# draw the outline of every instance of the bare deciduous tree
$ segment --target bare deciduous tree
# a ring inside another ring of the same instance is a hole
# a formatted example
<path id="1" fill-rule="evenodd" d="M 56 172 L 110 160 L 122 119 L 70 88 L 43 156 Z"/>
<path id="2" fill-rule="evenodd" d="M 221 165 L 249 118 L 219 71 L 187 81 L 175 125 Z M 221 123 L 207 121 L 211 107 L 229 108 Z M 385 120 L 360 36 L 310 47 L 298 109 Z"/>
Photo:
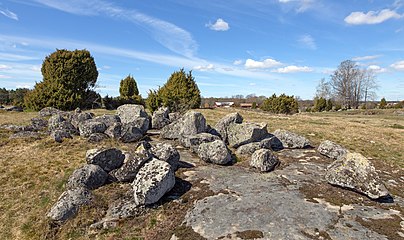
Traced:
<path id="1" fill-rule="evenodd" d="M 316 98 L 322 98 L 327 99 L 331 98 L 331 90 L 330 83 L 325 80 L 325 78 L 322 78 L 319 83 L 316 89 Z"/>

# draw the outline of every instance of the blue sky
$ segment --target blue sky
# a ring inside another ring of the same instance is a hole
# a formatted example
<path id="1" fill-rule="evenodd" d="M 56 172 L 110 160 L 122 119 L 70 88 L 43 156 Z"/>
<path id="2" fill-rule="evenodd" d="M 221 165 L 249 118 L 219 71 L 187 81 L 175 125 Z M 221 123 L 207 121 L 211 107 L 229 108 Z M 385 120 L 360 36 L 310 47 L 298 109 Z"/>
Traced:
<path id="1" fill-rule="evenodd" d="M 35 83 L 42 80 L 40 70 L 43 59 L 56 49 L 88 49 L 95 59 L 99 72 L 97 91 L 104 95 L 119 96 L 119 81 L 129 74 L 133 75 L 143 96 L 147 96 L 148 91 L 164 84 L 171 73 L 183 67 L 187 70 L 192 70 L 203 96 L 211 97 L 254 94 L 267 96 L 283 93 L 298 96 L 304 99 L 313 99 L 317 84 L 321 78 L 329 79 L 330 75 L 342 61 L 349 59 L 356 61 L 362 68 L 374 69 L 379 85 L 378 98 L 385 97 L 389 100 L 404 100 L 404 0 L 248 0 L 151 0 L 147 1 L 77 0 L 0 0 L 0 86 L 10 89 L 20 87 L 33 87 Z"/>

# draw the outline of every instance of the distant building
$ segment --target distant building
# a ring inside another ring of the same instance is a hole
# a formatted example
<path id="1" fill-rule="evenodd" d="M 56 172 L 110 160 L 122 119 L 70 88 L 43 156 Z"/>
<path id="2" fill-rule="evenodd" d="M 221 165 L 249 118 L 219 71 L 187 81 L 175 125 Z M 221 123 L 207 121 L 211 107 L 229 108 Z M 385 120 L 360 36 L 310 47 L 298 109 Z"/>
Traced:
<path id="1" fill-rule="evenodd" d="M 234 102 L 215 102 L 215 107 L 220 107 L 229 108 L 234 106 Z"/>
<path id="2" fill-rule="evenodd" d="M 251 103 L 240 103 L 240 107 L 243 108 L 252 108 L 253 104 Z"/>

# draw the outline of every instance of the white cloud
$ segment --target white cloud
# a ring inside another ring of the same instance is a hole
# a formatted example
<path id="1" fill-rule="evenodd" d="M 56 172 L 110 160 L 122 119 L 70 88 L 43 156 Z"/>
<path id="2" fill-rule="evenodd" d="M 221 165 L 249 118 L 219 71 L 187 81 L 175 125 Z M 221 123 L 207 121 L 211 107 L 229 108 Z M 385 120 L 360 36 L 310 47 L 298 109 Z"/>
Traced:
<path id="1" fill-rule="evenodd" d="M 284 73 L 288 73 L 305 72 L 310 72 L 314 71 L 310 68 L 306 66 L 298 66 L 290 65 L 292 66 L 288 66 L 274 70 L 271 72 Z"/>
<path id="2" fill-rule="evenodd" d="M 211 30 L 218 31 L 226 31 L 230 29 L 229 24 L 222 19 L 220 17 L 219 20 L 218 18 L 214 24 L 210 23 L 206 24 L 205 26 L 210 28 Z"/>
<path id="3" fill-rule="evenodd" d="M 236 60 L 232 63 L 235 65 L 240 65 L 244 62 L 241 60 Z"/>
<path id="4" fill-rule="evenodd" d="M 193 68 L 194 70 L 205 71 L 209 71 L 214 70 L 214 65 L 212 64 L 207 64 L 209 65 L 201 66 L 196 66 Z"/>
<path id="5" fill-rule="evenodd" d="M 382 56 L 380 55 L 370 55 L 368 56 L 358 56 L 351 59 L 354 61 L 365 61 L 377 59 L 378 58 Z"/>
<path id="6" fill-rule="evenodd" d="M 391 65 L 389 66 L 396 70 L 399 71 L 404 71 L 404 61 L 399 61 L 395 63 L 394 63 Z"/>
<path id="7" fill-rule="evenodd" d="M 77 0 L 64 1 L 52 0 L 35 0 L 38 2 L 49 7 L 57 9 L 66 12 L 79 15 L 85 15 L 89 16 L 102 14 L 115 19 L 120 19 L 134 23 L 138 25 L 142 25 L 153 37 L 156 41 L 165 47 L 174 52 L 191 58 L 195 53 L 197 49 L 197 44 L 190 33 L 183 29 L 171 23 L 142 13 L 133 9 L 125 9 L 108 2 L 101 0 L 89 0 L 85 1 Z"/>
<path id="8" fill-rule="evenodd" d="M 244 66 L 249 69 L 260 69 L 271 68 L 276 67 L 282 65 L 282 63 L 277 61 L 273 59 L 266 59 L 262 61 L 256 61 L 252 59 L 247 59 Z"/>
<path id="9" fill-rule="evenodd" d="M 314 5 L 315 1 L 316 0 L 277 0 L 282 4 L 293 4 L 295 8 L 296 12 L 300 13 L 303 12 L 304 12 L 309 9 Z"/>
<path id="10" fill-rule="evenodd" d="M 2 75 L 0 73 L 0 79 L 7 79 L 12 78 L 10 76 Z"/>
<path id="11" fill-rule="evenodd" d="M 7 9 L 1 9 L 0 7 L 0 14 L 1 14 L 9 18 L 17 21 L 19 20 L 17 14 L 14 14 L 16 13 L 10 11 Z"/>
<path id="12" fill-rule="evenodd" d="M 368 24 L 378 24 L 393 18 L 396 19 L 403 17 L 403 16 L 399 14 L 394 10 L 386 9 L 384 9 L 380 11 L 370 11 L 366 13 L 362 12 L 353 12 L 343 20 L 349 24 L 355 25 Z"/>
<path id="13" fill-rule="evenodd" d="M 317 48 L 314 38 L 310 35 L 303 35 L 299 37 L 298 42 L 305 47 L 313 50 L 317 49 Z"/>
<path id="14" fill-rule="evenodd" d="M 2 71 L 6 70 L 11 69 L 11 67 L 7 65 L 3 64 L 0 64 L 0 71 Z"/>
<path id="15" fill-rule="evenodd" d="M 386 69 L 381 67 L 377 65 L 371 65 L 366 69 L 373 71 L 375 73 L 383 73 L 387 71 Z"/>

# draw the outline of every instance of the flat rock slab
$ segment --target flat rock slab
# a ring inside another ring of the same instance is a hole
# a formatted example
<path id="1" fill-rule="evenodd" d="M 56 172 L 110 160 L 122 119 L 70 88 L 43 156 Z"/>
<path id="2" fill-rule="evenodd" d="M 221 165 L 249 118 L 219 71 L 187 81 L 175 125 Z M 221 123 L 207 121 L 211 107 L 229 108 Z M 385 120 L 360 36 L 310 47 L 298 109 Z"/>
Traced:
<path id="1" fill-rule="evenodd" d="M 332 204 L 322 199 L 309 199 L 300 191 L 301 187 L 307 184 L 314 186 L 321 184 L 327 185 L 324 179 L 327 160 L 321 161 L 322 158 L 315 154 L 313 150 L 298 150 L 280 152 L 278 156 L 283 166 L 270 173 L 259 173 L 239 165 L 225 167 L 199 164 L 185 173 L 187 181 L 202 181 L 208 184 L 210 189 L 219 194 L 210 196 L 196 202 L 193 208 L 187 212 L 184 223 L 206 239 L 240 239 L 235 236 L 241 233 L 255 233 L 258 239 L 388 239 L 387 237 L 365 227 L 358 222 L 358 218 L 371 220 L 375 216 L 380 216 L 385 219 L 401 216 L 399 211 L 388 209 L 393 205 L 383 204 L 365 206 L 361 204 L 353 204 L 338 206 Z M 395 203 L 403 207 L 403 201 L 399 197 L 395 199 Z M 358 194 L 354 196 L 359 198 L 364 197 Z"/>

